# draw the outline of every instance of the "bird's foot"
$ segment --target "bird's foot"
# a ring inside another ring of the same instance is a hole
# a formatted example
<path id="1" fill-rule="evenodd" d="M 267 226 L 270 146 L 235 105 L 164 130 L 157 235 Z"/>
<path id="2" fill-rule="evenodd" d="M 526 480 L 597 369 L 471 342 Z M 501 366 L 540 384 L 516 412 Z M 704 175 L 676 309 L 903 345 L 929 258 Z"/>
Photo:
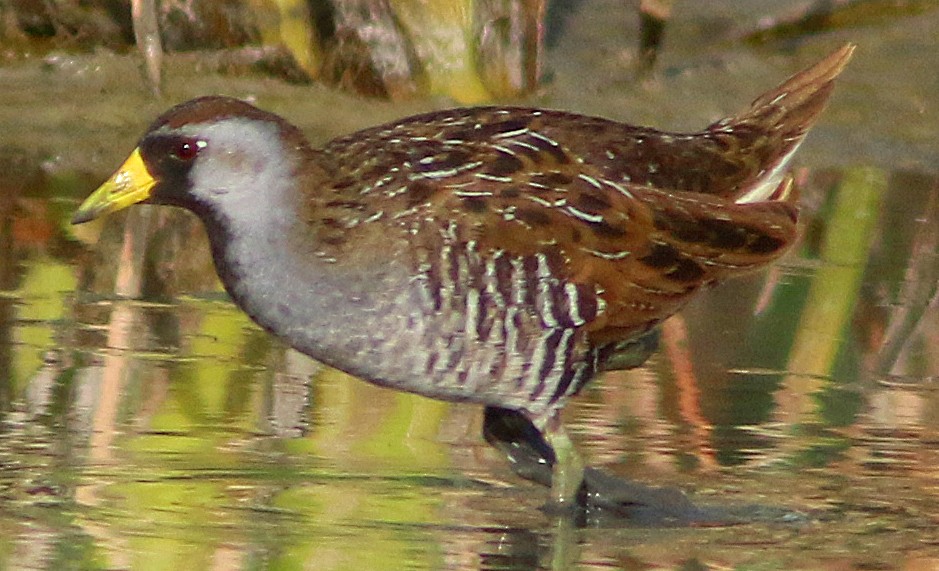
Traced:
<path id="1" fill-rule="evenodd" d="M 597 469 L 588 467 L 583 470 L 582 480 L 576 493 L 564 498 L 553 497 L 543 509 L 550 515 L 571 518 L 577 525 L 586 526 L 722 526 L 754 521 L 785 523 L 798 523 L 805 520 L 805 516 L 785 509 L 762 506 L 705 506 L 694 503 L 680 489 L 669 487 L 656 487 L 613 476 Z M 557 471 L 558 456 L 542 434 L 522 412 L 494 407 L 487 407 L 485 412 L 484 435 L 487 441 L 506 455 L 514 472 L 521 477 L 551 488 Z"/>

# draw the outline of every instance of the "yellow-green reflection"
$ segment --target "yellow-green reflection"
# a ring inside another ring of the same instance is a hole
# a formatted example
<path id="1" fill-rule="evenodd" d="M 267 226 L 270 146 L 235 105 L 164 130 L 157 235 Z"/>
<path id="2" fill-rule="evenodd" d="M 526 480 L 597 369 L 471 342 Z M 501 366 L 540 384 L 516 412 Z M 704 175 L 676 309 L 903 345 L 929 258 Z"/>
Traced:
<path id="1" fill-rule="evenodd" d="M 853 314 L 880 212 L 880 207 L 886 188 L 886 176 L 881 170 L 863 167 L 848 170 L 838 187 L 832 216 L 827 227 L 821 253 L 822 264 L 815 274 L 790 355 L 788 369 L 792 374 L 786 379 L 782 411 L 797 418 L 812 412 L 817 406 L 812 399 L 828 381 L 838 352 L 843 345 L 845 327 Z"/>
<path id="2" fill-rule="evenodd" d="M 127 407 L 114 461 L 137 467 L 135 473 L 98 471 L 109 483 L 95 487 L 88 503 L 94 508 L 91 519 L 119 531 L 124 549 L 134 554 L 133 569 L 211 568 L 221 545 L 235 541 L 229 530 L 250 527 L 257 510 L 283 514 L 309 533 L 287 534 L 277 544 L 277 568 L 303 568 L 316 561 L 316 569 L 397 569 L 404 558 L 414 560 L 413 534 L 394 530 L 397 523 L 433 522 L 440 515 L 439 498 L 421 498 L 421 488 L 410 483 L 407 478 L 447 469 L 448 453 L 436 436 L 448 405 L 377 388 L 330 369 L 317 375 L 312 393 L 317 408 L 326 414 L 304 438 L 257 438 L 266 414 L 263 384 L 271 381 L 262 368 L 251 369 L 251 384 L 237 384 L 238 372 L 244 370 L 245 348 L 260 333 L 232 306 L 190 300 L 187 314 L 196 316 L 181 333 L 181 344 L 189 358 L 181 362 L 170 357 L 156 363 L 171 373 L 165 389 L 132 382 L 121 408 Z M 335 542 L 336 533 L 356 535 L 361 522 L 374 522 L 382 531 L 353 548 Z M 432 547 L 420 556 L 432 569 L 439 556 Z M 377 486 L 369 479 L 384 474 L 390 479 Z M 365 479 L 343 476 L 361 471 Z M 271 464 L 264 449 L 275 454 Z M 274 354 L 259 359 L 271 363 Z"/>
<path id="3" fill-rule="evenodd" d="M 54 324 L 61 322 L 66 316 L 66 297 L 70 295 L 76 284 L 72 268 L 68 264 L 47 258 L 41 258 L 27 265 L 19 290 L 15 294 L 22 302 L 17 305 L 15 311 L 22 325 L 16 328 L 15 340 L 20 345 L 14 355 L 13 379 L 18 383 L 14 391 L 19 393 L 28 381 L 42 366 L 45 353 L 59 347 Z"/>

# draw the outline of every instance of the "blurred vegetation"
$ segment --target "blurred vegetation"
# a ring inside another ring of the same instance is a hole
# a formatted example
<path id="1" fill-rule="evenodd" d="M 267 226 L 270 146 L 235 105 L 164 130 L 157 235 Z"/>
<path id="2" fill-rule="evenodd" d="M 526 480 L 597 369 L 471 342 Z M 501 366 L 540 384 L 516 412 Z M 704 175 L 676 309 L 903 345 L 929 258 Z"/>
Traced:
<path id="1" fill-rule="evenodd" d="M 226 50 L 228 69 L 262 70 L 292 82 L 319 80 L 371 96 L 397 99 L 420 94 L 445 95 L 465 104 L 521 94 L 536 88 L 542 57 L 546 0 L 465 0 L 429 3 L 421 0 L 147 0 L 55 0 L 44 2 L 29 0 L 0 0 L 0 45 L 4 60 L 58 50 L 131 49 L 137 42 L 154 70 L 163 49 L 169 52 Z M 151 83 L 158 84 L 158 77 L 150 70 Z"/>
<path id="2" fill-rule="evenodd" d="M 321 81 L 367 96 L 395 99 L 426 95 L 444 95 L 464 105 L 514 97 L 535 91 L 541 78 L 546 38 L 578 2 L 535 0 L 154 0 L 0 0 L 0 61 L 59 51 L 130 50 L 136 45 L 144 55 L 150 86 L 159 93 L 162 52 L 221 52 L 215 63 L 222 72 L 263 72 L 294 83 Z M 760 43 L 804 37 L 827 30 L 873 25 L 887 20 L 924 13 L 939 7 L 935 0 L 815 0 L 787 12 L 764 14 L 756 28 L 735 30 L 728 39 Z M 633 2 L 638 24 L 638 63 L 643 70 L 653 66 L 662 47 L 673 10 L 674 0 L 640 0 Z"/>
<path id="3" fill-rule="evenodd" d="M 783 40 L 831 30 L 881 24 L 886 20 L 920 14 L 939 8 L 939 3 L 934 0 L 818 0 L 813 3 L 794 11 L 764 19 L 756 29 L 745 34 L 745 39 L 752 42 L 759 43 L 775 40 Z"/>

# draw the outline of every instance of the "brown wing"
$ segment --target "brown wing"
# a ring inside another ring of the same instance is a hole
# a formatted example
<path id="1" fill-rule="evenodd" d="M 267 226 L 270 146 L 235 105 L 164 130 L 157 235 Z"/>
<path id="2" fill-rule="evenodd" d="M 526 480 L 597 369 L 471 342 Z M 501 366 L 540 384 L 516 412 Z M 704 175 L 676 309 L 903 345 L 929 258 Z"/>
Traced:
<path id="1" fill-rule="evenodd" d="M 333 141 L 325 150 L 334 160 L 337 188 L 324 205 L 335 210 L 333 218 L 344 233 L 367 220 L 379 225 L 386 240 L 396 235 L 422 244 L 414 250 L 436 252 L 446 245 L 474 248 L 483 262 L 496 259 L 530 266 L 530 271 L 505 272 L 504 279 L 527 279 L 546 271 L 558 280 L 552 303 L 536 303 L 534 295 L 527 304 L 546 323 L 565 323 L 586 329 L 590 344 L 596 346 L 629 338 L 677 311 L 699 287 L 778 257 L 795 237 L 795 193 L 780 192 L 783 202 L 736 204 L 719 196 L 654 187 L 609 179 L 605 167 L 581 160 L 570 149 L 531 127 L 544 119 L 543 111 L 491 108 L 440 113 Z"/>

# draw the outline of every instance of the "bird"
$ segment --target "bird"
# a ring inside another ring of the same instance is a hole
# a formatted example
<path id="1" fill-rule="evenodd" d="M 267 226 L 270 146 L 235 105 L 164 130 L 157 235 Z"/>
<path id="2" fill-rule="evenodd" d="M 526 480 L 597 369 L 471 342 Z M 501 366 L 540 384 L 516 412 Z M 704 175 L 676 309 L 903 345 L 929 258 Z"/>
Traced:
<path id="1" fill-rule="evenodd" d="M 798 191 L 788 170 L 793 155 L 822 111 L 855 46 L 848 44 L 763 94 L 741 112 L 692 133 L 668 132 L 565 111 L 509 106 L 464 107 L 424 113 L 352 133 L 315 148 L 298 128 L 279 116 L 228 96 L 206 95 L 174 106 L 152 123 L 124 164 L 80 205 L 71 222 L 80 224 L 138 203 L 180 207 L 194 213 L 205 226 L 217 274 L 234 303 L 264 329 L 311 358 L 374 384 L 436 399 L 485 405 L 487 439 L 522 452 L 509 459 L 532 456 L 550 490 L 550 506 L 575 506 L 583 491 L 585 468 L 559 417 L 564 405 L 599 373 L 640 365 L 654 348 L 656 327 L 704 289 L 777 260 L 798 239 Z"/>

